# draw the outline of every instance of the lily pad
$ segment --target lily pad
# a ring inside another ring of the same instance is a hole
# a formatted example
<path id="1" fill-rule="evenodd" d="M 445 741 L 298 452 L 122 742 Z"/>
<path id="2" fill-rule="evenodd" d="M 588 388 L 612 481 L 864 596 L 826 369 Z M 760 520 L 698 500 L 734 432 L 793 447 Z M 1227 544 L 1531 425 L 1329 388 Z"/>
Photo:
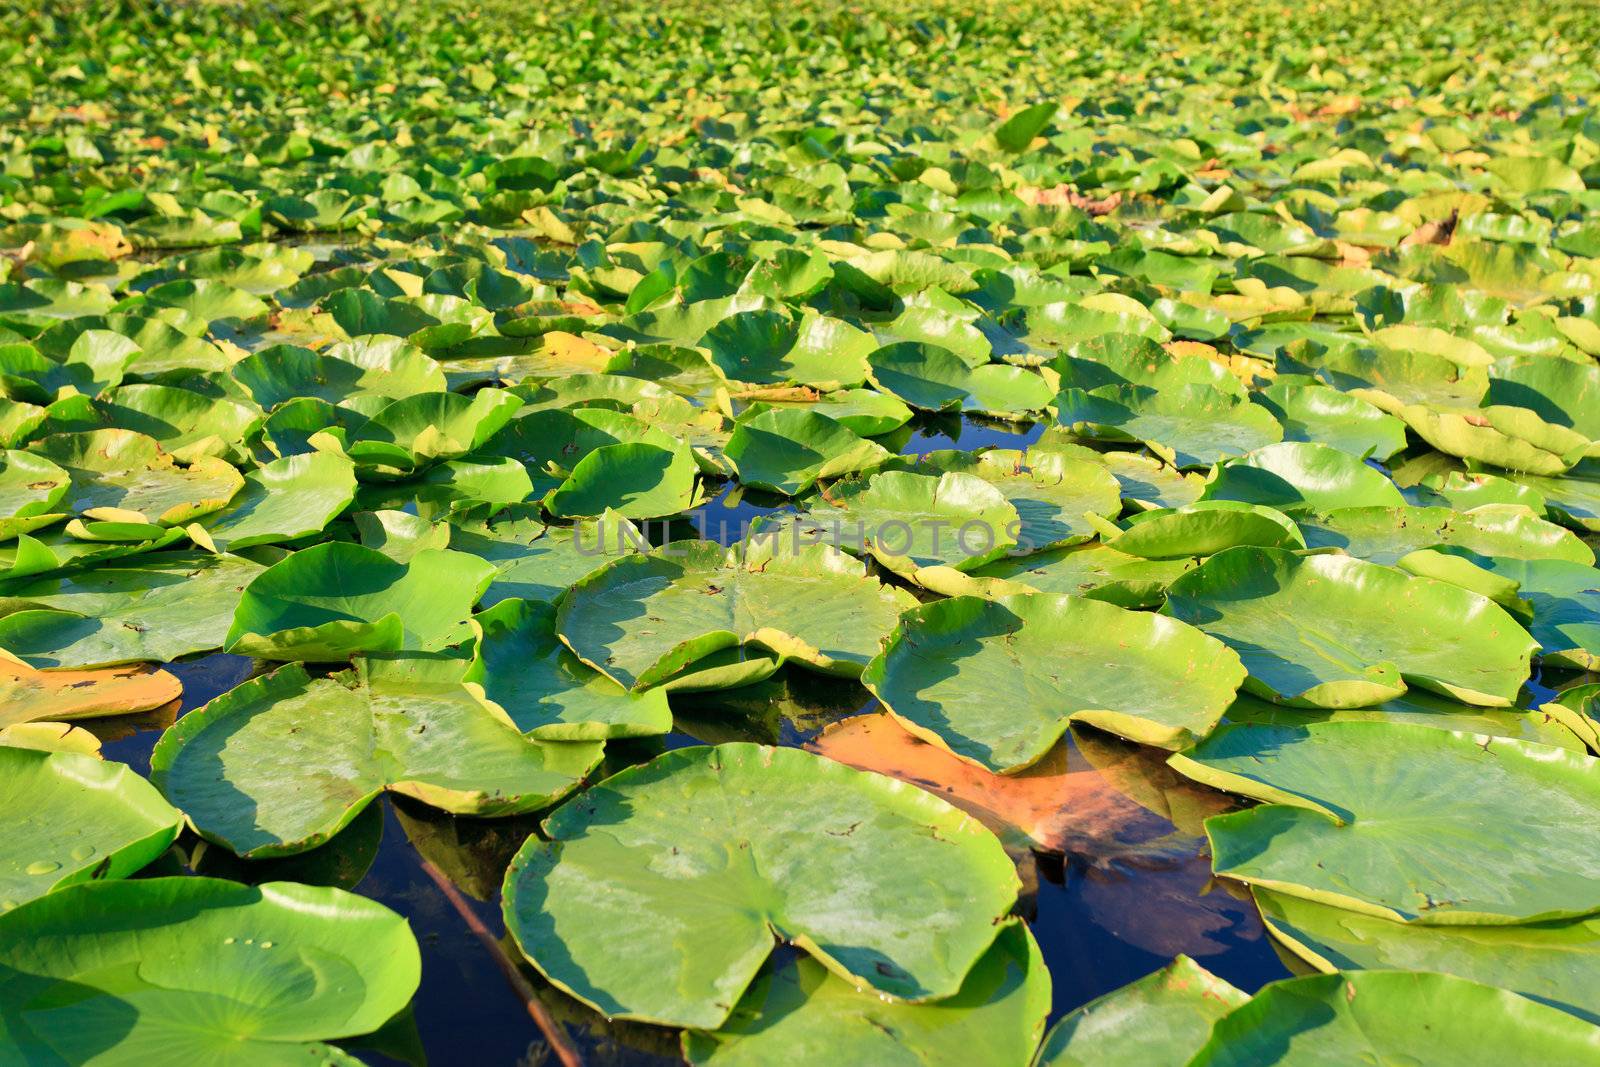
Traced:
<path id="1" fill-rule="evenodd" d="M 484 609 L 510 598 L 555 602 L 574 582 L 618 557 L 650 548 L 646 535 L 624 517 L 611 511 L 594 520 L 580 520 L 569 526 L 546 526 L 539 518 L 539 509 L 533 505 L 518 505 L 491 516 L 461 512 L 451 517 L 448 544 L 453 550 L 476 556 L 494 565 L 495 575 L 479 602 Z"/>
<path id="2" fill-rule="evenodd" d="M 1337 708 L 1369 706 L 1402 694 L 1410 683 L 1476 706 L 1510 706 L 1529 673 L 1529 661 L 1537 643 L 1500 605 L 1460 587 L 1348 557 L 1328 555 L 1298 556 L 1280 550 L 1247 547 L 1224 550 L 1168 587 L 1165 611 L 1223 640 L 1237 650 L 1250 674 L 1246 689 L 1292 705 Z"/>
<path id="3" fill-rule="evenodd" d="M 0 450 L 0 541 L 50 525 L 65 517 L 65 512 L 54 510 L 67 494 L 71 483 L 69 473 L 46 458 L 23 451 Z"/>
<path id="4" fill-rule="evenodd" d="M 672 730 L 673 719 L 665 691 L 658 688 L 635 694 L 581 662 L 556 636 L 555 608 L 543 602 L 505 599 L 473 617 L 480 634 L 475 646 L 475 662 L 465 679 L 481 686 L 486 699 L 498 706 L 518 729 L 531 738 L 553 741 L 585 741 L 660 735 Z"/>
<path id="5" fill-rule="evenodd" d="M 1344 1064 L 1369 1059 L 1379 1062 L 1514 1062 L 1529 1055 L 1550 1062 L 1582 1062 L 1600 1055 L 1600 1028 L 1509 992 L 1446 975 L 1386 971 L 1320 975 L 1274 983 L 1215 1024 L 1209 1040 L 1190 1062 L 1193 1067 L 1264 1067 L 1292 1064 Z"/>
<path id="6" fill-rule="evenodd" d="M 1021 770 L 1043 757 L 1073 722 L 1084 723 L 1149 745 L 1177 749 L 1208 733 L 1222 717 L 1245 675 L 1237 655 L 1220 642 L 1178 621 L 1076 597 L 1050 594 L 1024 594 L 991 600 L 958 596 L 907 611 L 861 680 L 910 731 L 988 769 L 1005 773 Z M 1011 698 L 997 702 L 995 694 L 1008 692 Z"/>
<path id="7" fill-rule="evenodd" d="M 0 647 L 38 668 L 97 668 L 137 662 L 167 662 L 189 654 L 221 648 L 243 590 L 263 568 L 240 557 L 182 553 L 153 553 L 87 569 L 15 580 L 0 584 Z"/>
<path id="8" fill-rule="evenodd" d="M 1186 956 L 1179 956 L 1165 968 L 1076 1009 L 1052 1027 L 1034 1061 L 1035 1067 L 1142 1067 L 1159 1063 L 1183 1064 L 1207 1041 L 1217 1020 L 1249 1000 L 1248 995 L 1209 972 Z"/>
<path id="9" fill-rule="evenodd" d="M 948 350 L 934 345 L 910 341 L 892 344 L 876 350 L 870 355 L 871 380 L 877 387 L 915 408 L 933 411 L 958 411 L 1019 420 L 1043 411 L 1051 402 L 1052 390 L 1037 372 L 1004 364 L 985 364 L 974 368 Z"/>
<path id="10" fill-rule="evenodd" d="M 957 472 L 938 474 L 907 471 L 886 471 L 833 486 L 803 513 L 797 536 L 814 536 L 853 552 L 869 554 L 886 569 L 910 578 L 924 567 L 944 566 L 967 572 L 1003 556 L 1018 543 L 1023 523 L 1016 507 L 992 483 L 975 475 Z M 786 529 L 774 535 L 788 537 Z"/>
<path id="11" fill-rule="evenodd" d="M 797 408 L 770 408 L 738 420 L 724 451 L 742 484 L 791 496 L 802 492 L 821 479 L 832 479 L 877 468 L 890 459 L 890 453 L 877 443 L 865 440 L 823 413 Z"/>
<path id="12" fill-rule="evenodd" d="M 858 677 L 901 612 L 915 603 L 909 595 L 868 576 L 864 564 L 826 545 L 810 545 L 791 551 L 782 532 L 730 548 L 704 541 L 672 542 L 648 553 L 623 557 L 577 582 L 563 600 L 556 618 L 557 633 L 581 660 L 632 691 L 669 681 L 715 651 L 740 647 L 753 656 L 763 649 L 829 673 Z"/>
<path id="13" fill-rule="evenodd" d="M 456 814 L 495 816 L 540 810 L 571 792 L 599 762 L 603 747 L 597 743 L 544 743 L 527 739 L 460 679 L 467 664 L 450 658 L 411 655 L 359 660 L 353 671 L 314 679 L 297 663 L 239 686 L 179 720 L 164 733 L 151 758 L 152 780 L 187 816 L 200 835 L 246 857 L 281 856 L 305 851 L 330 839 L 384 791 L 392 791 Z"/>
<path id="14" fill-rule="evenodd" d="M 353 466 L 345 457 L 330 453 L 313 452 L 282 457 L 245 474 L 243 486 L 227 506 L 187 530 L 190 536 L 205 548 L 220 552 L 236 551 L 259 545 L 290 541 L 320 533 L 353 502 L 357 484 Z"/>
<path id="15" fill-rule="evenodd" d="M 905 1004 L 866 995 L 810 957 L 795 958 L 759 974 L 724 1025 L 716 1031 L 687 1030 L 683 1037 L 684 1058 L 691 1064 L 713 1067 L 758 1067 L 779 1060 L 792 1063 L 885 1063 L 912 1062 L 930 1067 L 960 1067 L 971 1062 L 973 1048 L 983 1047 L 985 1061 L 1000 1067 L 1027 1067 L 1049 1011 L 1049 981 L 1042 957 L 1026 926 L 1014 920 L 1004 928 L 988 951 L 974 964 L 958 994 L 930 1005 Z"/>
<path id="16" fill-rule="evenodd" d="M 1091 391 L 1065 389 L 1056 397 L 1057 423 L 1076 435 L 1095 440 L 1141 442 L 1179 468 L 1207 466 L 1281 440 L 1284 432 L 1270 412 L 1235 395 L 1208 386 L 1192 385 L 1163 390 L 1131 386 L 1104 386 Z"/>
<path id="17" fill-rule="evenodd" d="M 168 526 L 181 524 L 224 507 L 243 486 L 243 478 L 233 466 L 215 457 L 199 457 L 187 466 L 180 466 L 150 437 L 129 430 L 111 429 L 88 432 L 54 435 L 32 446 L 36 454 L 58 465 L 70 475 L 72 486 L 60 504 L 61 510 L 95 520 Z"/>
<path id="18" fill-rule="evenodd" d="M 1406 447 L 1405 422 L 1356 397 L 1314 382 L 1302 383 L 1279 381 L 1252 395 L 1256 401 L 1269 409 L 1284 428 L 1284 440 L 1314 442 L 1332 447 L 1358 458 L 1387 459 Z"/>
<path id="19" fill-rule="evenodd" d="M 107 669 L 95 671 L 44 671 L 0 657 L 0 727 L 35 721 L 64 721 L 149 711 L 180 699 L 183 687 L 177 678 L 168 672 L 141 667 Z"/>
<path id="20" fill-rule="evenodd" d="M 0 1034 L 28 1062 L 109 1064 L 134 1058 L 150 1063 L 276 1064 L 357 1062 L 324 1041 L 375 1031 L 406 1006 L 420 982 L 418 945 L 405 920 L 386 907 L 342 890 L 276 882 L 254 887 L 208 878 L 184 877 L 87 884 L 56 893 L 0 917 Z"/>
<path id="21" fill-rule="evenodd" d="M 1592 917 L 1541 923 L 1506 925 L 1428 925 L 1392 921 L 1257 887 L 1251 891 L 1273 936 L 1297 956 L 1324 973 L 1359 970 L 1404 970 L 1442 973 L 1508 989 L 1600 1025 L 1600 920 Z"/>
<path id="22" fill-rule="evenodd" d="M 466 638 L 469 611 L 495 575 L 493 566 L 480 558 L 446 549 L 424 550 L 402 565 L 372 548 L 332 541 L 296 552 L 256 575 L 244 590 L 223 644 L 227 651 L 269 659 L 326 662 L 346 660 L 354 653 L 438 649 Z"/>
<path id="23" fill-rule="evenodd" d="M 1586 564 L 1594 562 L 1593 551 L 1570 531 L 1545 521 L 1521 505 L 1487 504 L 1462 512 L 1442 507 L 1369 507 L 1342 509 L 1300 522 L 1309 548 L 1336 548 L 1352 556 L 1377 563 L 1392 564 L 1418 550 L 1443 546 L 1465 549 L 1480 555 L 1521 559 L 1551 559 Z"/>
<path id="24" fill-rule="evenodd" d="M 728 379 L 747 382 L 808 385 L 828 389 L 859 386 L 868 374 L 866 357 L 878 346 L 871 335 L 843 321 L 811 312 L 796 321 L 781 312 L 768 310 L 738 312 L 716 324 L 699 339 L 698 345 L 709 353 L 710 360 Z"/>
<path id="25" fill-rule="evenodd" d="M 1282 442 L 1264 447 L 1247 455 L 1219 463 L 1201 499 L 1232 500 L 1269 506 L 1285 513 L 1304 512 L 1325 513 L 1339 508 L 1404 506 L 1406 502 L 1399 489 L 1384 474 L 1343 451 L 1322 444 L 1301 442 Z"/>
<path id="26" fill-rule="evenodd" d="M 1108 545 L 1093 543 L 996 561 L 971 572 L 971 579 L 981 585 L 991 585 L 1001 595 L 1016 592 L 1033 592 L 1066 594 L 1098 600 L 1128 608 L 1157 607 L 1163 602 L 1167 585 L 1198 564 L 1195 559 L 1151 560 L 1124 553 Z"/>
<path id="27" fill-rule="evenodd" d="M 1232 500 L 1205 500 L 1175 508 L 1144 511 L 1131 516 L 1121 531 L 1109 526 L 1101 531 L 1104 543 L 1122 553 L 1152 560 L 1176 560 L 1210 556 L 1232 547 L 1249 546 L 1290 549 L 1304 548 L 1305 542 L 1293 519 L 1271 507 Z"/>
<path id="28" fill-rule="evenodd" d="M 1292 726 L 1226 725 L 1194 748 L 1170 759 L 1175 770 L 1203 784 L 1267 802 L 1260 806 L 1206 821 L 1216 873 L 1249 883 L 1392 920 L 1446 925 L 1499 924 L 1567 918 L 1593 913 L 1600 904 L 1594 876 L 1600 833 L 1593 777 L 1600 763 L 1584 754 L 1531 743 L 1411 724 L 1368 722 L 1331 722 Z M 1548 848 L 1554 839 L 1565 843 L 1559 852 Z"/>
<path id="29" fill-rule="evenodd" d="M 1108 469 L 1096 460 L 1036 446 L 1027 450 L 990 449 L 974 454 L 955 451 L 936 451 L 919 456 L 914 469 L 971 474 L 996 486 L 1017 511 L 1021 525 L 1016 550 L 1029 552 L 1071 544 L 1092 538 L 1097 527 L 1085 517 L 1090 514 L 1114 519 L 1121 509 L 1121 485 Z"/>
<path id="30" fill-rule="evenodd" d="M 0 897 L 0 914 L 64 886 L 93 879 L 126 878 L 157 859 L 175 839 L 184 821 L 181 813 L 166 803 L 153 786 L 123 764 L 71 752 L 48 752 L 0 745 Z M 5 986 L 0 969 L 0 991 Z"/>
<path id="31" fill-rule="evenodd" d="M 673 751 L 612 777 L 558 810 L 543 825 L 549 840 L 531 838 L 511 863 L 503 893 L 506 925 L 523 953 L 552 983 L 610 1017 L 713 1030 L 726 1022 L 778 940 L 788 941 L 854 985 L 897 1000 L 918 1002 L 957 995 L 967 975 L 997 937 L 997 924 L 1013 904 L 1019 883 L 999 841 L 980 825 L 943 801 L 912 786 L 852 769 L 801 751 L 737 743 Z"/>

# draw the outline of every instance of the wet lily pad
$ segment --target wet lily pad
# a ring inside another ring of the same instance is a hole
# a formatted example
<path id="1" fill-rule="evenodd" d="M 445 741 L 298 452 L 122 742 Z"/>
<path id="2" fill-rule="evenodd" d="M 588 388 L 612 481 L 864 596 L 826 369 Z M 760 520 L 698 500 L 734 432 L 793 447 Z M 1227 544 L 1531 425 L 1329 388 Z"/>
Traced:
<path id="1" fill-rule="evenodd" d="M 356 1062 L 323 1041 L 374 1032 L 407 1004 L 420 981 L 419 948 L 405 920 L 386 907 L 342 890 L 283 883 L 249 886 L 208 878 L 158 878 L 75 886 L 0 916 L 0 1028 L 14 1049 L 33 1062 L 112 1063 L 132 1056 L 164 1064 L 207 1062 L 224 1063 Z"/>
<path id="2" fill-rule="evenodd" d="M 997 839 L 970 818 L 922 790 L 794 750 L 737 743 L 671 752 L 606 780 L 545 820 L 547 840 L 529 839 L 506 873 L 505 923 L 522 950 L 552 983 L 609 1016 L 710 1030 L 725 1024 L 777 941 L 786 940 L 857 986 L 900 1000 L 916 1002 L 957 995 L 968 972 L 996 939 L 997 923 L 1013 903 L 1019 882 Z"/>
<path id="3" fill-rule="evenodd" d="M 183 822 L 182 814 L 165 802 L 155 788 L 124 764 L 104 761 L 89 755 L 0 746 L 0 830 L 0 914 L 64 886 L 93 879 L 126 878 L 155 860 L 174 841 Z"/>

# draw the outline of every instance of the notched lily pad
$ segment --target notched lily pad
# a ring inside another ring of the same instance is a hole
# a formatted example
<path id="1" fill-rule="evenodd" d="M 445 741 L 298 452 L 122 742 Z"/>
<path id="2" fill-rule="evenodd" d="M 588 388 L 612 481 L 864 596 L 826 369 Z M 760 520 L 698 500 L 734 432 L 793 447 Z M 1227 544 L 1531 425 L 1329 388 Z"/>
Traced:
<path id="1" fill-rule="evenodd" d="M 1039 760 L 1074 722 L 1085 723 L 1146 744 L 1177 749 L 1206 734 L 1221 718 L 1245 675 L 1237 655 L 1217 640 L 1175 620 L 1070 596 L 1028 593 L 991 600 L 960 596 L 907 611 L 861 680 L 910 731 L 990 770 L 1013 773 Z"/>
<path id="2" fill-rule="evenodd" d="M 956 995 L 973 966 L 996 939 L 997 925 L 1013 904 L 1019 883 L 1000 843 L 976 821 L 916 787 L 852 769 L 801 751 L 737 743 L 674 751 L 608 779 L 557 811 L 543 825 L 549 840 L 530 839 L 508 869 L 503 897 L 507 927 L 523 952 L 551 982 L 608 1016 L 709 1030 L 724 1025 L 777 941 L 788 941 L 857 987 L 898 1000 L 918 1002 Z"/>

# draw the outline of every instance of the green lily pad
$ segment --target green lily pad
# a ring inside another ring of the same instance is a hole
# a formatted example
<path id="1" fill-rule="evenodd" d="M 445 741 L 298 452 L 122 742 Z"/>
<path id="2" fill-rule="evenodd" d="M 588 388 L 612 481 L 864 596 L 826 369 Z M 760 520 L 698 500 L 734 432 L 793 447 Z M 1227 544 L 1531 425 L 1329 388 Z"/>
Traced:
<path id="1" fill-rule="evenodd" d="M 155 788 L 124 764 L 102 761 L 97 756 L 0 746 L 0 828 L 3 832 L 0 859 L 0 914 L 59 888 L 92 879 L 125 878 L 156 860 L 176 838 L 183 815 L 165 802 Z"/>
<path id="2" fill-rule="evenodd" d="M 580 659 L 630 690 L 642 690 L 669 680 L 718 650 L 746 646 L 747 655 L 770 649 L 781 660 L 792 658 L 827 673 L 858 676 L 902 611 L 914 603 L 910 595 L 868 577 L 864 564 L 828 546 L 815 544 L 791 550 L 782 531 L 729 549 L 707 541 L 672 542 L 645 554 L 626 556 L 576 582 L 564 599 L 556 618 L 557 633 Z"/>
<path id="3" fill-rule="evenodd" d="M 1096 601 L 1054 594 L 1024 594 L 991 600 L 963 596 L 917 607 L 905 613 L 861 678 L 863 683 L 909 731 L 993 772 L 1014 773 L 1038 761 L 1056 744 L 1072 722 L 1084 723 L 1153 746 L 1178 749 L 1209 733 L 1225 712 L 1246 675 L 1237 655 L 1224 644 L 1181 622 Z"/>
<path id="4" fill-rule="evenodd" d="M 1600 920 L 1592 917 L 1530 924 L 1446 926 L 1396 922 L 1257 887 L 1251 890 L 1271 934 L 1300 958 L 1325 973 L 1360 970 L 1404 970 L 1442 973 L 1508 989 L 1600 1025 Z"/>
<path id="5" fill-rule="evenodd" d="M 1165 611 L 1223 640 L 1237 650 L 1250 674 L 1246 687 L 1252 692 L 1293 705 L 1336 708 L 1369 706 L 1400 695 L 1411 683 L 1476 706 L 1510 706 L 1529 673 L 1529 660 L 1537 644 L 1513 618 L 1492 601 L 1454 585 L 1351 558 L 1331 555 L 1299 556 L 1281 550 L 1245 547 L 1223 551 L 1169 586 Z"/>
<path id="6" fill-rule="evenodd" d="M 235 551 L 259 545 L 290 541 L 320 533 L 353 502 L 357 484 L 353 466 L 350 461 L 336 454 L 315 452 L 288 456 L 269 462 L 245 475 L 243 486 L 227 506 L 188 529 L 191 536 L 202 546 L 217 552 Z"/>
<path id="7" fill-rule="evenodd" d="M 968 816 L 927 792 L 796 750 L 735 743 L 672 751 L 591 788 L 545 821 L 546 840 L 531 837 L 508 869 L 503 896 L 506 924 L 520 949 L 552 983 L 608 1016 L 708 1030 L 724 1025 L 778 940 L 789 941 L 855 986 L 898 1000 L 917 1002 L 957 995 L 970 969 L 993 943 L 1018 890 L 1016 875 L 998 840 Z"/>
<path id="8" fill-rule="evenodd" d="M 846 389 L 806 397 L 802 400 L 787 401 L 780 398 L 763 398 L 752 403 L 742 414 L 747 417 L 769 407 L 794 407 L 814 411 L 827 416 L 857 435 L 869 437 L 891 433 L 909 421 L 913 414 L 910 408 L 895 397 L 869 389 Z"/>
<path id="9" fill-rule="evenodd" d="M 1506 991 L 1445 975 L 1389 971 L 1362 971 L 1314 976 L 1273 983 L 1216 1023 L 1209 1040 L 1190 1062 L 1191 1067 L 1267 1067 L 1292 1064 L 1329 1065 L 1366 1061 L 1388 1063 L 1425 1062 L 1489 1063 L 1512 1062 L 1530 1056 L 1546 1062 L 1584 1062 L 1600 1054 L 1600 1028 Z"/>
<path id="10" fill-rule="evenodd" d="M 182 553 L 152 553 L 89 569 L 15 579 L 0 585 L 0 646 L 36 668 L 90 668 L 145 661 L 166 662 L 194 653 L 221 648 L 244 588 L 264 569 L 241 557 Z"/>
<path id="11" fill-rule="evenodd" d="M 1543 520 L 1522 506 L 1487 504 L 1462 513 L 1445 507 L 1369 507 L 1342 509 L 1300 523 L 1309 548 L 1336 548 L 1356 558 L 1391 565 L 1414 551 L 1442 546 L 1456 547 L 1487 556 L 1529 559 L 1553 559 L 1584 564 L 1594 563 L 1593 551 L 1569 531 Z"/>
<path id="12" fill-rule="evenodd" d="M 54 523 L 65 517 L 65 513 L 54 510 L 67 494 L 71 482 L 69 473 L 46 458 L 25 451 L 0 450 L 0 542 Z"/>
<path id="13" fill-rule="evenodd" d="M 1288 707 L 1241 692 L 1226 714 L 1225 722 L 1266 725 L 1299 726 L 1314 722 L 1371 722 L 1412 724 L 1526 741 L 1582 752 L 1585 744 L 1573 731 L 1548 712 L 1506 708 L 1486 708 L 1467 705 L 1415 688 L 1373 707 L 1340 709 Z"/>
<path id="14" fill-rule="evenodd" d="M 445 373 L 437 362 L 417 348 L 393 336 L 372 336 L 338 344 L 321 353 L 293 345 L 275 345 L 250 354 L 234 366 L 232 375 L 262 409 L 270 409 L 283 402 L 304 397 L 315 397 L 333 404 L 343 404 L 356 397 L 400 399 L 419 393 L 440 393 L 446 389 Z M 379 407 L 367 411 L 374 415 Z"/>
<path id="15" fill-rule="evenodd" d="M 1211 818 L 1205 823 L 1217 874 L 1317 901 L 1395 920 L 1447 925 L 1498 924 L 1568 918 L 1593 913 L 1600 904 L 1594 876 L 1600 836 L 1593 776 L 1600 764 L 1585 754 L 1520 741 L 1408 724 L 1369 722 L 1331 722 L 1292 726 L 1225 725 L 1194 748 L 1169 760 L 1176 771 L 1206 785 L 1267 802 L 1261 806 Z M 1558 852 L 1547 847 L 1555 839 L 1564 843 Z"/>
<path id="16" fill-rule="evenodd" d="M 551 741 L 586 741 L 665 734 L 672 729 L 672 714 L 665 691 L 658 688 L 634 694 L 581 662 L 556 636 L 556 609 L 544 602 L 504 599 L 473 617 L 479 633 L 473 666 L 465 678 L 482 687 L 484 693 L 525 736 Z"/>
<path id="17" fill-rule="evenodd" d="M 1063 546 L 1092 538 L 1097 529 L 1085 515 L 1113 518 L 1121 511 L 1121 486 L 1102 462 L 1036 446 L 1027 450 L 989 449 L 975 454 L 956 451 L 936 451 L 919 456 L 913 469 L 970 474 L 995 485 L 1016 510 L 1021 524 L 1016 540 L 1019 550 L 1033 551 Z"/>
<path id="18" fill-rule="evenodd" d="M 1017 509 L 995 485 L 970 473 L 950 472 L 939 474 L 904 471 L 886 471 L 834 486 L 803 513 L 797 536 L 813 535 L 852 552 L 868 554 L 890 571 L 912 578 L 921 567 L 948 566 L 965 573 L 1003 556 L 1018 543 L 1023 523 Z"/>
<path id="19" fill-rule="evenodd" d="M 1600 682 L 1571 687 L 1561 692 L 1555 699 L 1543 705 L 1537 710 L 1558 720 L 1584 742 L 1593 751 L 1600 755 Z"/>
<path id="20" fill-rule="evenodd" d="M 1056 399 L 1058 424 L 1078 436 L 1097 440 L 1142 442 L 1170 463 L 1181 468 L 1207 466 L 1281 440 L 1284 430 L 1265 408 L 1209 386 L 1191 385 L 1159 391 L 1145 386 L 1106 386 L 1090 391 L 1063 389 Z"/>
<path id="21" fill-rule="evenodd" d="M 810 957 L 800 957 L 760 972 L 725 1024 L 716 1031 L 687 1030 L 683 1037 L 683 1057 L 691 1064 L 713 1067 L 756 1067 L 776 1061 L 811 1062 L 894 1063 L 910 1059 L 927 1067 L 960 1067 L 971 1062 L 973 1048 L 983 1048 L 985 1061 L 1001 1067 L 1027 1067 L 1049 1011 L 1049 979 L 1036 944 L 1021 921 L 1013 921 L 1002 930 L 989 950 L 975 963 L 957 994 L 931 1005 L 905 1004 L 866 995 Z"/>
<path id="22" fill-rule="evenodd" d="M 407 1005 L 420 982 L 420 960 L 416 941 L 405 919 L 375 902 L 338 889 L 277 882 L 251 887 L 209 878 L 183 877 L 85 884 L 51 895 L 0 917 L 0 1033 L 26 1062 L 108 1064 L 136 1058 L 149 1064 L 342 1064 L 358 1062 L 323 1041 L 375 1031 Z"/>
<path id="23" fill-rule="evenodd" d="M 523 402 L 513 394 L 492 388 L 480 390 L 471 397 L 449 392 L 417 393 L 391 402 L 351 431 L 345 451 L 358 467 L 370 468 L 380 475 L 399 476 L 410 474 L 433 462 L 458 457 L 479 448 L 510 421 Z"/>
<path id="24" fill-rule="evenodd" d="M 796 408 L 772 408 L 738 419 L 724 452 L 742 484 L 793 496 L 803 491 L 822 479 L 832 479 L 877 468 L 890 459 L 890 453 L 877 443 L 863 439 L 828 416 L 815 411 Z"/>
<path id="25" fill-rule="evenodd" d="M 1285 441 L 1317 442 L 1361 458 L 1387 459 L 1406 447 L 1405 425 L 1403 421 L 1356 397 L 1316 383 L 1303 384 L 1280 380 L 1253 395 L 1256 401 L 1269 409 L 1283 427 Z"/>
<path id="26" fill-rule="evenodd" d="M 142 433 L 157 441 L 162 448 L 181 462 L 191 463 L 204 455 L 238 461 L 244 456 L 243 442 L 261 419 L 260 412 L 250 405 L 236 400 L 204 395 L 189 389 L 157 384 L 126 384 L 109 391 L 95 403 L 105 421 L 114 426 Z"/>
<path id="27" fill-rule="evenodd" d="M 297 663 L 241 685 L 182 718 L 164 733 L 151 758 L 152 781 L 183 810 L 198 833 L 244 857 L 281 856 L 305 851 L 330 839 L 386 789 L 458 815 L 497 816 L 540 810 L 571 792 L 600 761 L 603 746 L 597 743 L 544 743 L 526 738 L 460 678 L 467 664 L 457 659 L 412 655 L 358 660 L 354 671 L 314 679 Z"/>
<path id="28" fill-rule="evenodd" d="M 223 645 L 227 651 L 274 660 L 343 661 L 356 653 L 439 649 L 466 638 L 471 608 L 492 579 L 495 570 L 486 560 L 441 548 L 419 552 L 406 564 L 398 563 L 373 548 L 333 541 L 296 552 L 257 574 L 245 588 Z"/>
<path id="29" fill-rule="evenodd" d="M 1572 429 L 1589 440 L 1600 439 L 1600 371 L 1591 360 L 1578 361 L 1564 358 L 1522 356 L 1500 360 L 1491 368 L 1486 403 L 1529 409 L 1547 422 Z"/>
<path id="30" fill-rule="evenodd" d="M 1166 586 L 1199 563 L 1195 559 L 1151 560 L 1124 553 L 1106 544 L 1092 543 L 995 561 L 971 572 L 971 580 L 996 590 L 996 595 L 1024 592 L 1068 594 L 1131 608 L 1157 607 L 1164 601 Z"/>
<path id="31" fill-rule="evenodd" d="M 872 335 L 843 321 L 809 312 L 796 321 L 780 311 L 757 310 L 737 313 L 716 324 L 699 339 L 698 345 L 709 353 L 710 361 L 730 380 L 763 384 L 801 384 L 827 389 L 860 386 L 868 374 L 866 357 L 878 346 Z"/>
<path id="32" fill-rule="evenodd" d="M 1186 956 L 1179 956 L 1163 969 L 1101 997 L 1063 1017 L 1046 1036 L 1034 1062 L 1035 1067 L 1142 1067 L 1159 1063 L 1184 1064 L 1209 1037 L 1217 1020 L 1249 1000 L 1248 995 L 1212 974 Z"/>
<path id="33" fill-rule="evenodd" d="M 1052 391 L 1042 376 L 1032 370 L 1003 364 L 985 364 L 974 368 L 950 351 L 932 344 L 908 341 L 888 345 L 873 352 L 868 359 L 872 384 L 915 408 L 933 411 L 959 411 L 1008 419 L 1024 419 L 1044 410 L 1051 403 Z"/>
<path id="34" fill-rule="evenodd" d="M 1220 462 L 1201 499 L 1232 500 L 1269 506 L 1287 514 L 1306 511 L 1325 513 L 1339 508 L 1404 506 L 1405 500 L 1397 487 L 1385 475 L 1349 454 L 1324 444 L 1286 441 L 1263 447 L 1245 456 Z"/>
<path id="35" fill-rule="evenodd" d="M 180 466 L 150 437 L 129 430 L 111 429 L 55 435 L 32 445 L 33 452 L 65 469 L 71 478 L 71 487 L 60 505 L 63 511 L 95 520 L 167 526 L 182 524 L 224 507 L 243 486 L 243 478 L 233 466 L 215 457 L 199 457 L 187 466 Z"/>
<path id="36" fill-rule="evenodd" d="M 492 563 L 496 574 L 479 601 L 485 609 L 509 598 L 554 602 L 576 581 L 617 557 L 646 550 L 650 543 L 643 533 L 623 516 L 611 511 L 594 520 L 581 520 L 570 526 L 547 526 L 540 520 L 537 505 L 516 505 L 492 516 L 467 513 L 451 516 L 448 544 L 453 550 L 473 555 Z"/>
<path id="37" fill-rule="evenodd" d="M 1533 612 L 1529 630 L 1540 646 L 1539 659 L 1544 666 L 1592 671 L 1600 668 L 1600 569 L 1574 562 L 1559 560 L 1487 559 L 1473 557 L 1477 566 L 1495 576 L 1518 584 L 1517 594 Z"/>
<path id="38" fill-rule="evenodd" d="M 1134 513 L 1121 530 L 1108 523 L 1101 530 L 1104 543 L 1122 553 L 1152 560 L 1178 560 L 1206 557 L 1231 547 L 1245 545 L 1290 549 L 1304 548 L 1304 541 L 1294 521 L 1274 508 L 1231 500 L 1204 500 L 1185 506 Z"/>

